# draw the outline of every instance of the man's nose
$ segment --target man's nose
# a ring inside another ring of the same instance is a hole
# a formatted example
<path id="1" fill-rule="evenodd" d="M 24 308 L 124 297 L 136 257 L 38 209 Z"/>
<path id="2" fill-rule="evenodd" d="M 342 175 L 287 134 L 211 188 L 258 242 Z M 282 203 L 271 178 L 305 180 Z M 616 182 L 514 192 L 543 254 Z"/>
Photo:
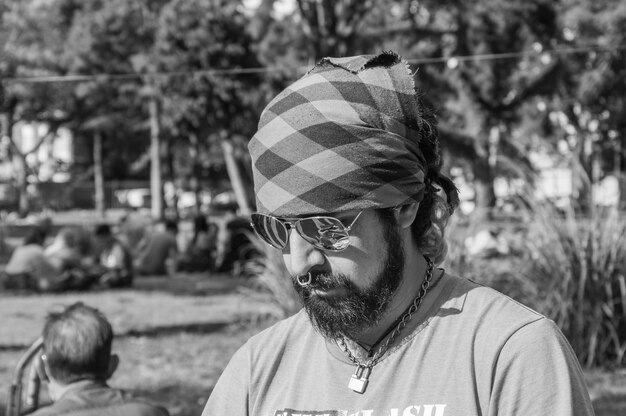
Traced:
<path id="1" fill-rule="evenodd" d="M 295 229 L 292 229 L 289 236 L 289 241 L 288 250 L 285 256 L 285 260 L 290 273 L 295 276 L 307 274 L 314 266 L 316 266 L 324 264 L 325 260 L 324 256 L 321 250 L 317 248 L 302 238 Z"/>

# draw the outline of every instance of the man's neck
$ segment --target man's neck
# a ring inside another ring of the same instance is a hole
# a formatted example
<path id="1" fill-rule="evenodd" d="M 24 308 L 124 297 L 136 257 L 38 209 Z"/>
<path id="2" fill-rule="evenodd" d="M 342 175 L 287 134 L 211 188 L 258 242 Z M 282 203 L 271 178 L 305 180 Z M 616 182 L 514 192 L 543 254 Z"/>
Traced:
<path id="1" fill-rule="evenodd" d="M 61 397 L 70 391 L 80 389 L 85 386 L 93 384 L 99 382 L 94 380 L 82 380 L 67 384 L 60 383 L 51 379 L 49 383 L 49 393 L 52 400 L 55 401 L 59 400 Z"/>
<path id="2" fill-rule="evenodd" d="M 426 275 L 428 267 L 427 263 L 423 256 L 417 252 L 413 251 L 414 255 L 407 254 L 405 261 L 403 276 L 402 280 L 380 321 L 376 326 L 368 329 L 362 333 L 355 336 L 353 340 L 366 349 L 375 348 L 377 344 L 389 335 L 398 324 L 398 320 L 404 315 L 417 296 Z"/>

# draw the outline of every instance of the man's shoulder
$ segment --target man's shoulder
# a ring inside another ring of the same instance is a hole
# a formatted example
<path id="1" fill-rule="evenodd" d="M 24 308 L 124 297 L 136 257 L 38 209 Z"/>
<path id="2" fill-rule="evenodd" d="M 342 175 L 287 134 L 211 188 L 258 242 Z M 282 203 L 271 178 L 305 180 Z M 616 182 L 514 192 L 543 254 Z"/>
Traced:
<path id="1" fill-rule="evenodd" d="M 446 279 L 447 294 L 441 308 L 445 310 L 455 310 L 459 311 L 464 323 L 473 322 L 478 326 L 493 331 L 515 330 L 534 322 L 546 320 L 545 316 L 505 294 L 495 289 L 472 280 L 463 278 L 453 275 L 448 275 Z"/>
<path id="2" fill-rule="evenodd" d="M 102 404 L 97 406 L 58 406 L 55 404 L 40 408 L 29 416 L 118 416 L 169 416 L 169 412 L 165 408 L 137 400 L 132 400 L 119 403 Z"/>
<path id="3" fill-rule="evenodd" d="M 152 404 L 139 399 L 134 398 L 126 401 L 123 405 L 120 405 L 120 410 L 123 412 L 124 416 L 169 416 L 169 412 L 163 407 Z"/>
<path id="4" fill-rule="evenodd" d="M 516 315 L 523 316 L 533 319 L 537 319 L 543 317 L 543 315 L 517 300 L 506 294 L 486 284 L 470 279 L 460 277 L 453 274 L 447 274 L 447 278 L 453 285 L 452 293 L 457 296 L 466 297 L 464 300 L 471 302 L 468 306 L 482 306 L 482 309 L 503 308 Z"/>
<path id="5" fill-rule="evenodd" d="M 169 416 L 168 411 L 163 407 L 154 405 L 140 399 L 130 396 L 119 390 L 106 387 L 107 388 L 87 389 L 62 398 L 56 402 L 49 406 L 40 408 L 30 416 L 63 416 L 67 415 L 76 416 Z"/>
<path id="6" fill-rule="evenodd" d="M 539 344 L 558 342 L 562 336 L 557 326 L 552 321 L 533 309 L 494 289 L 471 280 L 449 275 L 443 283 L 439 303 L 432 313 L 429 327 L 432 331 L 432 336 L 448 337 L 451 333 L 460 339 L 456 344 L 461 348 L 466 346 L 477 352 L 478 357 L 495 357 L 506 346 L 517 348 L 525 348 L 519 339 L 532 340 Z"/>

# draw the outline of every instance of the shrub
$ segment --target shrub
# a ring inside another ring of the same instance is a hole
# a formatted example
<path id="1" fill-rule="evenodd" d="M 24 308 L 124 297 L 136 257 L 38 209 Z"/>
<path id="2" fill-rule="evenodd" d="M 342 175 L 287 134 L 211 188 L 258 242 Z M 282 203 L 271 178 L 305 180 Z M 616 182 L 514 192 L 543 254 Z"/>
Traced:
<path id="1" fill-rule="evenodd" d="M 526 213 L 529 226 L 524 245 L 528 262 L 524 275 L 534 286 L 535 298 L 530 298 L 532 307 L 554 320 L 568 338 L 582 363 L 588 367 L 596 365 L 623 365 L 626 346 L 626 222 L 617 209 L 595 209 L 587 217 L 578 217 L 569 209 L 559 211 L 553 206 L 542 204 L 532 204 Z"/>
<path id="2" fill-rule="evenodd" d="M 292 285 L 291 278 L 284 265 L 282 258 L 281 251 L 269 246 L 250 233 L 250 240 L 256 250 L 263 255 L 253 258 L 244 265 L 246 275 L 251 276 L 249 288 L 246 293 L 252 297 L 267 300 L 275 306 L 275 317 L 281 319 L 293 315 L 302 307 L 298 296 Z"/>
<path id="3" fill-rule="evenodd" d="M 448 272 L 493 288 L 517 300 L 524 302 L 532 288 L 519 272 L 520 266 L 523 262 L 521 256 L 521 231 L 524 227 L 519 224 L 519 219 L 508 218 L 504 220 L 494 221 L 486 221 L 485 216 L 480 213 L 464 216 L 459 213 L 452 216 L 446 231 L 446 238 L 448 245 L 448 253 L 442 266 Z M 470 246 L 477 235 L 485 231 L 495 233 L 498 244 L 504 243 L 497 249 L 482 250 L 476 253 L 470 253 L 477 249 Z"/>

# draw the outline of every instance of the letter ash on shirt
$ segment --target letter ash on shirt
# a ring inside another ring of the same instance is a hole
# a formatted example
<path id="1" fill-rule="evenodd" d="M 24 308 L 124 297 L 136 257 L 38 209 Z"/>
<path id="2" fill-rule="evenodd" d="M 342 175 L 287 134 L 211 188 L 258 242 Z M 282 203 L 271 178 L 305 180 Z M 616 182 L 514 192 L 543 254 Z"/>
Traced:
<path id="1" fill-rule="evenodd" d="M 414 405 L 403 408 L 390 408 L 387 412 L 377 413 L 373 410 L 361 410 L 350 413 L 346 410 L 325 410 L 321 411 L 307 410 L 298 410 L 286 408 L 282 410 L 277 410 L 274 414 L 274 416 L 444 416 L 446 404 L 430 404 L 428 405 Z"/>

